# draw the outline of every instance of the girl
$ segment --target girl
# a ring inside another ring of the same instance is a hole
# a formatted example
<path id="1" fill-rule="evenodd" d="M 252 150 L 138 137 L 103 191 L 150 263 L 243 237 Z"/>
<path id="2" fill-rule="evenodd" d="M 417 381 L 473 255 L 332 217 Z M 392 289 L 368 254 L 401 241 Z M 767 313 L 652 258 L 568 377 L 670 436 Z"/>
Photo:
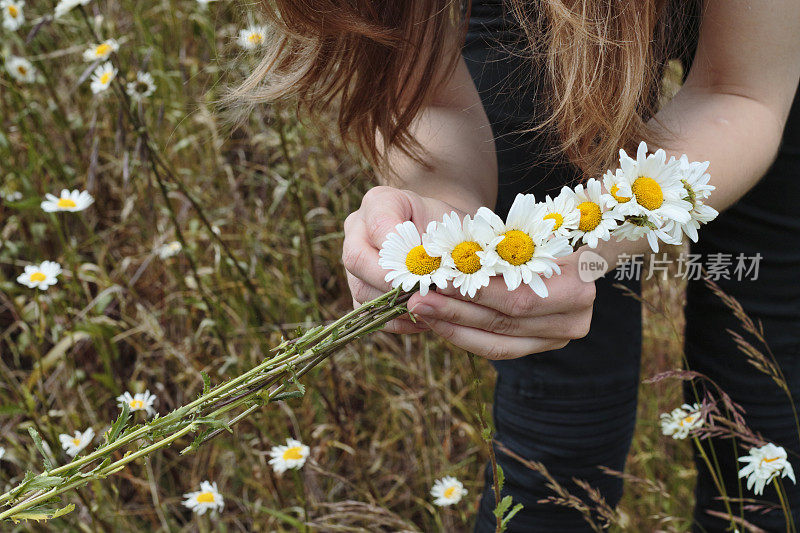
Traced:
<path id="1" fill-rule="evenodd" d="M 718 280 L 724 290 L 739 300 L 753 319 L 763 321 L 767 337 L 794 391 L 800 390 L 800 286 L 795 279 L 800 257 L 800 109 L 790 111 L 800 76 L 800 4 L 794 0 L 708 0 L 696 10 L 688 2 L 656 0 L 475 0 L 467 7 L 454 0 L 273 0 L 263 3 L 275 30 L 264 62 L 233 97 L 255 102 L 291 96 L 312 113 L 326 110 L 336 99 L 340 132 L 372 161 L 383 184 L 365 194 L 361 207 L 346 219 L 343 258 L 355 306 L 388 290 L 377 252 L 386 235 L 400 222 L 411 220 L 421 229 L 451 210 L 472 214 L 481 206 L 493 206 L 502 217 L 519 191 L 554 196 L 563 185 L 594 176 L 613 166 L 618 147 L 634 150 L 639 139 L 691 160 L 711 160 L 712 206 L 725 213 L 704 229 L 695 253 L 761 256 L 757 281 Z M 494 360 L 498 375 L 495 397 L 496 439 L 523 457 L 543 462 L 556 478 L 577 493 L 571 478 L 584 479 L 614 506 L 621 498 L 621 481 L 602 473 L 598 465 L 622 470 L 634 427 L 640 351 L 640 305 L 611 286 L 613 274 L 589 284 L 577 277 L 577 253 L 561 259 L 562 275 L 546 280 L 550 297 L 541 300 L 525 285 L 510 294 L 498 278 L 470 301 L 450 289 L 412 297 L 408 307 L 421 321 L 397 320 L 388 329 L 401 334 L 429 329 L 462 348 Z M 800 449 L 788 400 L 770 379 L 748 365 L 724 329 L 738 325 L 727 308 L 698 281 L 691 281 L 688 293 L 686 351 L 691 368 L 709 376 L 745 408 L 750 427 L 797 454 Z M 505 491 L 525 507 L 509 524 L 512 531 L 584 531 L 586 527 L 577 511 L 538 502 L 550 495 L 540 476 L 499 453 L 506 476 Z M 707 512 L 725 510 L 702 464 L 697 487 L 696 527 L 709 531 L 724 529 L 728 523 Z M 692 63 L 684 84 L 675 96 L 655 112 L 662 69 L 667 58 L 682 55 Z M 736 451 L 728 441 L 713 441 L 729 496 L 738 497 Z M 614 269 L 621 254 L 645 253 L 645 242 L 604 243 L 598 250 Z M 494 498 L 490 489 L 483 496 L 476 530 L 495 529 Z M 769 531 L 784 528 L 781 512 L 744 514 L 745 519 Z M 787 487 L 795 521 L 800 520 L 800 491 Z"/>

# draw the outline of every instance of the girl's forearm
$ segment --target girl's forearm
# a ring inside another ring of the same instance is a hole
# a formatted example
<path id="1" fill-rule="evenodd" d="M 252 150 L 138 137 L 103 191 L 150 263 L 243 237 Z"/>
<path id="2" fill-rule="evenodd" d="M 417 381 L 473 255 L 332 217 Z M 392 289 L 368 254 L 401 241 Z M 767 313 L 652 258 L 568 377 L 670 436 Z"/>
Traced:
<path id="1" fill-rule="evenodd" d="M 707 88 L 686 86 L 662 109 L 650 123 L 655 133 L 665 140 L 663 147 L 669 155 L 678 156 L 685 153 L 691 160 L 711 162 L 708 171 L 711 175 L 711 184 L 717 188 L 707 203 L 720 212 L 732 205 L 751 189 L 766 172 L 774 159 L 781 140 L 785 119 L 769 105 L 749 97 Z"/>

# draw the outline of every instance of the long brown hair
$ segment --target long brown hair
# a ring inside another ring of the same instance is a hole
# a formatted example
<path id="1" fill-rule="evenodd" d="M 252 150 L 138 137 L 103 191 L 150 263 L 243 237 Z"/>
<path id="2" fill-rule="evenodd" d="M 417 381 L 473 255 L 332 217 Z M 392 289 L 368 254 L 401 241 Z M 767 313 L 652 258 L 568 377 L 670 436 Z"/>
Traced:
<path id="1" fill-rule="evenodd" d="M 464 14 L 470 10 L 458 0 L 260 0 L 272 30 L 264 58 L 244 83 L 232 91 L 228 101 L 253 104 L 292 97 L 311 116 L 334 108 L 338 110 L 338 127 L 343 138 L 356 145 L 372 164 L 381 165 L 389 148 L 399 149 L 421 161 L 424 151 L 409 132 L 414 119 L 430 100 L 459 57 L 445 57 L 446 41 L 463 35 Z M 558 151 L 589 176 L 608 168 L 620 147 L 628 148 L 646 137 L 645 120 L 654 114 L 662 66 L 675 47 L 675 28 L 682 23 L 669 0 L 507 0 L 510 10 L 522 27 L 532 60 L 545 68 L 549 115 L 530 129 L 555 131 Z"/>

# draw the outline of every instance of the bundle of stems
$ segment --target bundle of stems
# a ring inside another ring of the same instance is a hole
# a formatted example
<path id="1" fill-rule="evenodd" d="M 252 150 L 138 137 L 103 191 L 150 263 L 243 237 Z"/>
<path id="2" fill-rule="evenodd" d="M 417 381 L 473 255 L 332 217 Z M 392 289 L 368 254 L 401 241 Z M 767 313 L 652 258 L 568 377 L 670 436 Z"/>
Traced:
<path id="1" fill-rule="evenodd" d="M 22 482 L 0 496 L 0 520 L 48 519 L 63 515 L 73 509 L 74 505 L 56 508 L 62 494 L 117 472 L 133 461 L 145 457 L 182 439 L 193 436 L 193 441 L 181 451 L 182 455 L 191 452 L 223 431 L 231 431 L 231 427 L 267 403 L 303 396 L 306 388 L 298 381 L 303 375 L 347 344 L 379 329 L 391 320 L 407 313 L 406 304 L 413 292 L 402 292 L 399 288 L 390 291 L 326 325 L 318 325 L 292 340 L 286 340 L 270 351 L 273 355 L 251 369 L 214 387 L 204 372 L 204 390 L 197 399 L 166 414 L 139 425 L 128 425 L 131 415 L 128 405 L 123 404 L 122 412 L 106 433 L 105 442 L 90 453 L 61 466 L 54 465 L 37 432 L 31 429 L 33 441 L 44 457 L 44 471 L 38 475 L 28 472 Z"/>

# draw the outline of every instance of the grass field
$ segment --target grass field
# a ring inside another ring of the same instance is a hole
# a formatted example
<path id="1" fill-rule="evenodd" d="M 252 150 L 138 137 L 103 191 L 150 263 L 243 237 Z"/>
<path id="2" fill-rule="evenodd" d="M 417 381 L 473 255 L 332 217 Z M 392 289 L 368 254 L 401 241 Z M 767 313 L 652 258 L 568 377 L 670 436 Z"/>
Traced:
<path id="1" fill-rule="evenodd" d="M 73 10 L 55 22 L 48 16 L 54 6 L 32 3 L 25 8 L 26 23 L 17 31 L 2 30 L 0 53 L 28 57 L 39 71 L 37 82 L 23 85 L 4 73 L 0 78 L 0 173 L 5 199 L 0 207 L 0 445 L 6 449 L 0 465 L 0 487 L 16 484 L 28 470 L 42 471 L 42 459 L 27 430 L 33 426 L 42 435 L 56 464 L 67 462 L 57 435 L 91 427 L 100 435 L 119 413 L 115 398 L 122 393 L 149 390 L 158 396 L 157 410 L 162 414 L 194 398 L 203 389 L 202 370 L 216 382 L 252 367 L 280 340 L 282 332 L 340 316 L 351 302 L 341 264 L 342 221 L 372 182 L 370 171 L 342 146 L 325 124 L 299 123 L 290 105 L 258 108 L 244 125 L 231 129 L 214 105 L 226 84 L 234 83 L 254 64 L 255 54 L 236 49 L 235 34 L 253 17 L 236 4 L 220 1 L 204 7 L 191 0 L 101 0 Z M 351 345 L 306 377 L 307 396 L 263 408 L 192 455 L 180 456 L 179 445 L 67 496 L 77 510 L 47 524 L 21 523 L 13 528 L 64 531 L 293 531 L 306 511 L 316 529 L 468 531 L 474 517 L 486 456 L 474 412 L 469 365 L 465 354 L 425 335 L 398 337 L 380 333 Z M 694 474 L 689 444 L 661 436 L 657 415 L 682 403 L 677 381 L 642 386 L 639 423 L 627 466 L 630 474 L 662 484 L 670 499 L 640 483 L 628 483 L 618 522 L 630 531 L 688 531 Z M 682 288 L 666 283 L 648 283 L 644 297 L 656 307 L 645 311 L 643 377 L 680 366 L 681 341 L 662 313 L 681 329 Z M 91 66 L 80 54 L 100 37 L 118 39 L 121 48 L 112 58 L 121 81 L 130 82 L 138 69 L 152 73 L 157 92 L 139 105 L 125 102 L 117 86 L 97 96 L 88 89 Z M 290 436 L 303 440 L 313 450 L 297 485 L 289 474 L 278 478 L 267 463 L 269 448 Z M 218 517 L 194 517 L 180 497 L 206 479 L 216 481 L 227 505 Z M 82 213 L 45 213 L 38 207 L 45 194 L 66 188 L 88 189 L 96 203 Z M 59 260 L 65 271 L 48 291 L 30 290 L 14 281 L 25 264 Z M 456 475 L 470 491 L 465 501 L 449 510 L 434 507 L 428 492 L 434 480 L 445 475 Z M 172 241 L 182 242 L 182 252 L 162 260 L 158 248 Z M 482 362 L 484 400 L 491 401 L 492 371 Z"/>

